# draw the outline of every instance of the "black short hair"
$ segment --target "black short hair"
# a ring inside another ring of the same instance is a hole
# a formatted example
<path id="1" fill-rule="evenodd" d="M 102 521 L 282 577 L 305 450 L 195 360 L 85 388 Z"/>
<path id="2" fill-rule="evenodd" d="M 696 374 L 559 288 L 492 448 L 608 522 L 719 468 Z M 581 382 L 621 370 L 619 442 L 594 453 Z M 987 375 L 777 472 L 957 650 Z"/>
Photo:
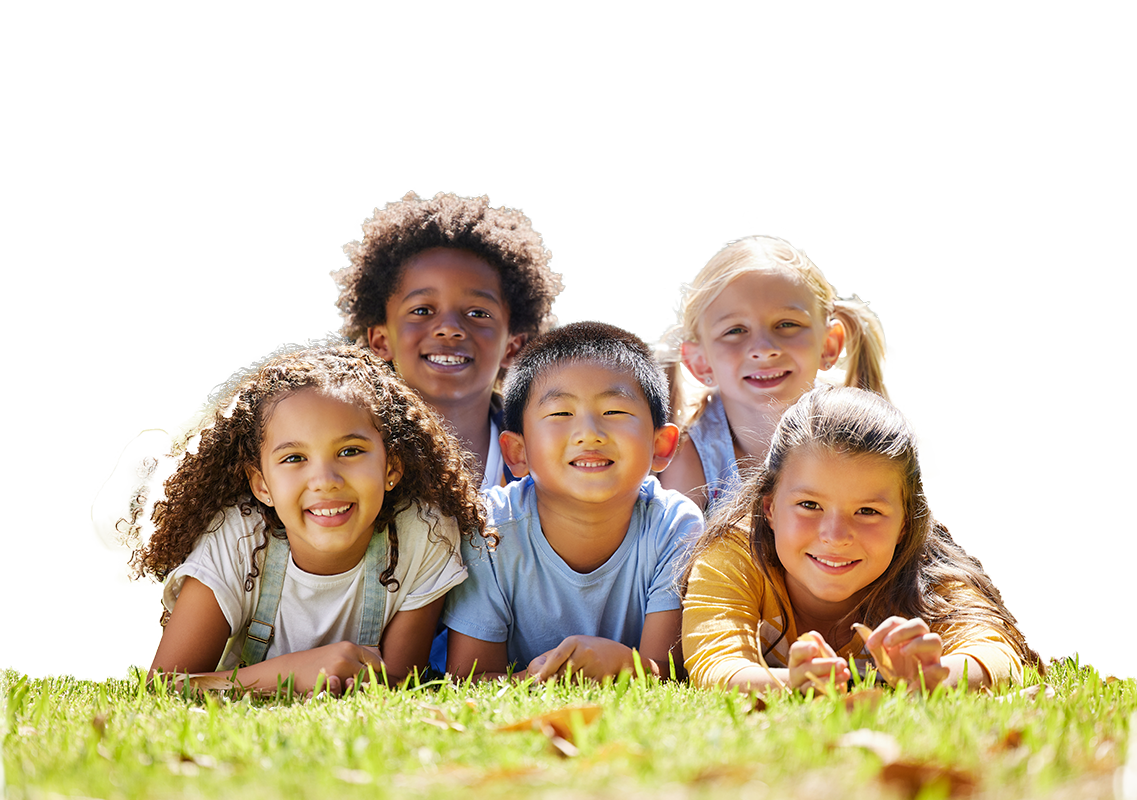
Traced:
<path id="1" fill-rule="evenodd" d="M 625 371 L 634 377 L 649 406 L 654 427 L 658 429 L 668 422 L 668 391 L 666 379 L 650 348 L 637 336 L 616 326 L 598 322 L 577 322 L 553 330 L 529 342 L 516 357 L 506 376 L 503 392 L 505 429 L 519 434 L 523 433 L 523 413 L 529 401 L 533 384 L 552 369 L 581 361 L 596 363 L 610 369 Z"/>
<path id="2" fill-rule="evenodd" d="M 468 198 L 441 192 L 428 201 L 410 192 L 399 202 L 390 203 L 363 223 L 363 239 L 344 246 L 352 264 L 332 274 L 341 289 L 337 304 L 344 318 L 343 333 L 348 339 L 364 342 L 369 327 L 386 324 L 386 304 L 399 284 L 405 262 L 422 251 L 442 247 L 468 251 L 481 258 L 499 273 L 504 300 L 509 310 L 509 333 L 534 336 L 556 323 L 550 307 L 562 288 L 561 276 L 548 268 L 551 255 L 528 219 L 520 210 L 491 207 L 487 196 Z"/>

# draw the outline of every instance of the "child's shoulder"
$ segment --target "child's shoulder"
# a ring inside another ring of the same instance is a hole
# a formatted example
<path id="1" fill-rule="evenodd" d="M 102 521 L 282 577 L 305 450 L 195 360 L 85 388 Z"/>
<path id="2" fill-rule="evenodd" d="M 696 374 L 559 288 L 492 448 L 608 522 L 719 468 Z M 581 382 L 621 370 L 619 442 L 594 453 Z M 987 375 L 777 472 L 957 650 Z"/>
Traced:
<path id="1" fill-rule="evenodd" d="M 536 497 L 535 486 L 531 477 L 527 476 L 504 485 L 491 487 L 483 493 L 487 514 L 487 524 L 497 526 L 512 522 L 521 521 L 536 514 Z"/>

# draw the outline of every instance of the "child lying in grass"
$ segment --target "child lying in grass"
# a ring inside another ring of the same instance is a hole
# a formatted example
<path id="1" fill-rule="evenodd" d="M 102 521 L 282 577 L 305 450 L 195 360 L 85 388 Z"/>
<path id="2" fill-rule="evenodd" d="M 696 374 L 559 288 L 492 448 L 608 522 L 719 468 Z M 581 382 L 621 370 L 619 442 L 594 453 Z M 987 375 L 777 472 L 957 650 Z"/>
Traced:
<path id="1" fill-rule="evenodd" d="M 787 411 L 776 429 L 765 465 L 732 505 L 712 520 L 684 576 L 683 648 L 690 681 L 696 685 L 759 690 L 778 685 L 796 689 L 834 677 L 840 684 L 851 679 L 847 658 L 872 655 L 886 680 L 930 687 L 967 681 L 972 688 L 1021 678 L 1023 663 L 1039 663 L 980 563 L 965 552 L 930 514 L 922 488 L 914 433 L 902 415 L 882 397 L 858 389 L 829 387 L 812 390 Z M 873 628 L 865 643 L 854 635 L 853 623 L 866 623 Z"/>

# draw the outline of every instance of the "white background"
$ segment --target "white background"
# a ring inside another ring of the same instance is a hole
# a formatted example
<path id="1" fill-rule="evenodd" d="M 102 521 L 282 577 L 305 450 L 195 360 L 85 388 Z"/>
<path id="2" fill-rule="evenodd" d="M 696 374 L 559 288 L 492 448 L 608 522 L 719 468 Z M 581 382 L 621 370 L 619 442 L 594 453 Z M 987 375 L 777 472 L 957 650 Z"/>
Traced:
<path id="1" fill-rule="evenodd" d="M 287 341 L 302 341 L 339 328 L 332 272 L 372 209 L 411 191 L 488 194 L 494 204 L 523 208 L 543 235 L 567 287 L 555 307 L 562 321 L 602 318 L 655 340 L 672 320 L 679 289 L 728 240 L 755 232 L 781 235 L 807 251 L 841 292 L 870 300 L 888 335 L 887 387 L 920 432 L 925 479 L 933 510 L 986 566 L 1033 645 L 1046 657 L 1078 653 L 1105 673 L 1135 675 L 1134 549 L 1133 312 L 1135 289 L 1134 25 L 1124 5 L 1083 4 L 1062 13 L 1040 5 L 811 4 L 790 10 L 747 3 L 706 9 L 587 2 L 572 4 L 271 4 L 23 4 L 0 24 L 3 314 L 3 483 L 7 512 L 0 552 L 0 665 L 35 675 L 125 676 L 130 664 L 149 665 L 159 636 L 157 586 L 126 581 L 126 552 L 106 547 L 91 529 L 89 505 L 127 442 L 145 427 L 175 428 L 231 371 Z"/>

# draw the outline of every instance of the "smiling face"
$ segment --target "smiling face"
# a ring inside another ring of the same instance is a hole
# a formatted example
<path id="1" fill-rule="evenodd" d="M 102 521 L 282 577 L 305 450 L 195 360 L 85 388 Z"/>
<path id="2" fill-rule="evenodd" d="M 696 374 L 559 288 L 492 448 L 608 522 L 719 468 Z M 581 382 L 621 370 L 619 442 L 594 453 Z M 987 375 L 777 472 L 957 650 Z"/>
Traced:
<path id="1" fill-rule="evenodd" d="M 654 429 L 650 406 L 632 374 L 586 360 L 554 368 L 533 384 L 523 416 L 523 434 L 505 432 L 501 438 L 503 453 L 515 476 L 532 475 L 541 503 L 587 504 L 596 507 L 633 503 L 649 471 L 664 469 L 674 451 L 678 433 L 673 424 Z"/>
<path id="2" fill-rule="evenodd" d="M 776 553 L 784 568 L 786 584 L 792 606 L 814 618 L 838 620 L 856 607 L 870 584 L 882 575 L 890 565 L 904 526 L 905 510 L 900 469 L 884 456 L 837 454 L 825 448 L 805 447 L 793 452 L 786 460 L 773 495 L 765 499 L 763 509 L 774 533 Z"/>
<path id="3" fill-rule="evenodd" d="M 786 405 L 791 404 L 812 387 L 819 369 L 828 369 L 838 359 L 844 342 L 844 330 L 840 322 L 826 320 L 811 289 L 785 270 L 750 271 L 735 279 L 709 304 L 698 325 L 699 341 L 683 343 L 684 361 L 696 378 L 705 383 L 718 386 L 725 403 L 752 407 L 757 403 L 764 405 L 772 399 Z"/>
<path id="4" fill-rule="evenodd" d="M 468 251 L 448 248 L 434 248 L 420 252 L 404 262 L 398 286 L 387 302 L 386 323 L 368 329 L 369 344 L 380 357 L 392 363 L 402 378 L 435 408 L 442 411 L 456 403 L 484 402 L 488 406 L 499 371 L 507 366 L 525 339 L 522 335 L 509 334 L 509 310 L 503 297 L 500 275 L 488 262 Z"/>
<path id="5" fill-rule="evenodd" d="M 251 490 L 259 500 L 274 507 L 287 532 L 294 562 L 304 571 L 317 574 L 337 574 L 351 569 L 363 558 L 372 535 L 374 523 L 380 511 L 387 488 L 398 482 L 402 473 L 398 465 L 388 463 L 382 438 L 367 410 L 306 388 L 278 401 L 265 427 L 259 469 L 248 469 Z"/>

